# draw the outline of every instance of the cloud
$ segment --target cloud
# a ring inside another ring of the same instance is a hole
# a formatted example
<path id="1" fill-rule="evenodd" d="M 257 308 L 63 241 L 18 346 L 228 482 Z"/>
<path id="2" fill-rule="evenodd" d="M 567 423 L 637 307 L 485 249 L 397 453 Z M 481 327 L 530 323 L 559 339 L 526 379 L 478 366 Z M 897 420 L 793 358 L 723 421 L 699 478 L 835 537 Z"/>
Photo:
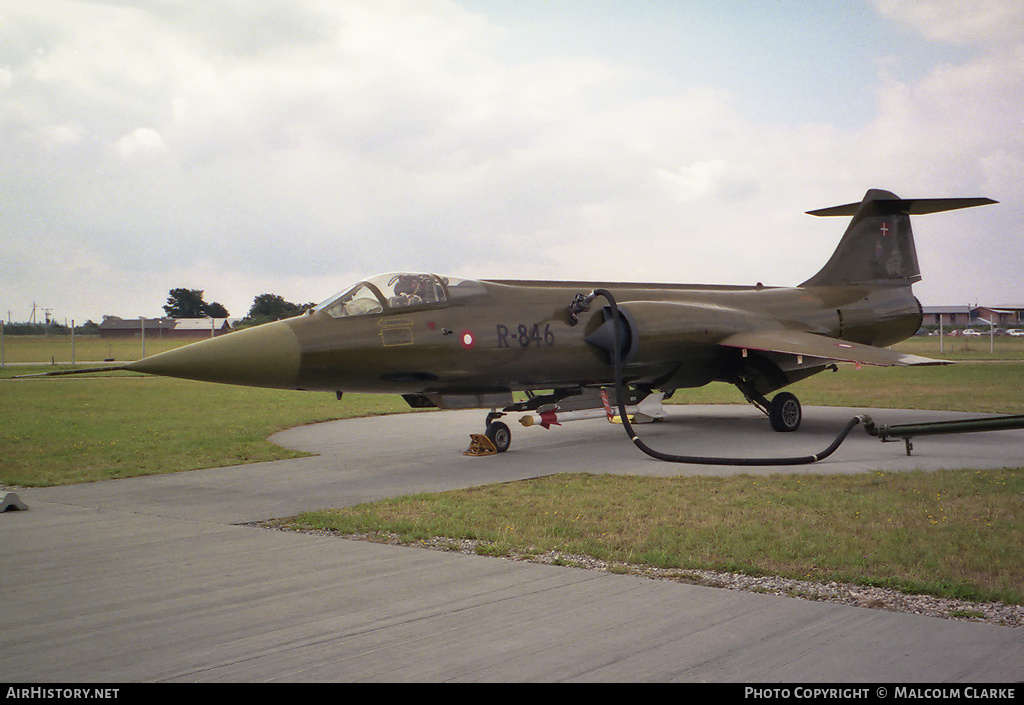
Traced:
<path id="1" fill-rule="evenodd" d="M 116 152 L 123 158 L 128 159 L 140 156 L 165 153 L 170 150 L 159 133 L 153 129 L 140 127 L 118 140 L 115 145 Z"/>
<path id="2" fill-rule="evenodd" d="M 756 190 L 756 182 L 743 176 L 739 168 L 720 159 L 698 162 L 682 167 L 678 171 L 658 170 L 675 198 L 686 201 L 705 201 L 711 198 L 723 200 L 732 200 L 742 198 Z"/>
<path id="3" fill-rule="evenodd" d="M 1019 44 L 1024 36 L 1024 7 L 1017 3 L 1000 0 L 962 0 L 953 4 L 939 0 L 875 0 L 875 5 L 882 14 L 906 24 L 928 39 L 956 44 L 975 44 L 989 46 L 995 44 Z"/>
<path id="4" fill-rule="evenodd" d="M 738 94 L 692 77 L 667 76 L 593 54 L 546 53 L 511 60 L 496 49 L 508 31 L 450 1 L 369 0 L 347 2 L 149 4 L 47 3 L 3 16 L 0 58 L 0 168 L 18 178 L 0 184 L 4 246 L 30 268 L 23 275 L 3 272 L 10 295 L 64 302 L 85 316 L 155 314 L 173 286 L 202 289 L 236 313 L 246 311 L 254 295 L 270 291 L 293 301 L 321 299 L 355 277 L 397 269 L 430 270 L 461 276 L 659 279 L 793 284 L 810 275 L 830 253 L 843 227 L 803 216 L 803 210 L 856 200 L 869 187 L 889 188 L 907 196 L 984 195 L 1021 202 L 1023 54 L 1011 36 L 1020 14 L 1012 4 L 975 3 L 958 12 L 965 21 L 953 24 L 941 4 L 879 2 L 879 11 L 921 36 L 971 46 L 970 56 L 935 62 L 919 78 L 900 75 L 898 63 L 881 62 L 875 93 L 851 98 L 875 104 L 873 119 L 850 127 L 800 121 L 768 122 L 743 112 Z M 953 250 L 955 216 L 932 227 L 941 246 Z M 1023 253 L 998 229 L 989 241 L 1017 259 Z M 946 281 L 957 260 L 943 258 L 936 268 Z"/>

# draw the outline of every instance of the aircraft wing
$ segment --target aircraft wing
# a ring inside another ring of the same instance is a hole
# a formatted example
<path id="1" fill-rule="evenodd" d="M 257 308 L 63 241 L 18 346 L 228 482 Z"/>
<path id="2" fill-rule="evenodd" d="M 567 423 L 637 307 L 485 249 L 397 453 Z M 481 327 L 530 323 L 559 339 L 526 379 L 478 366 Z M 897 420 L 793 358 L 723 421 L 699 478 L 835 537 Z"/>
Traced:
<path id="1" fill-rule="evenodd" d="M 833 338 L 806 332 L 789 330 L 769 330 L 763 331 L 738 333 L 728 337 L 719 344 L 728 347 L 820 359 L 825 361 L 848 362 L 884 366 L 902 366 L 951 364 L 950 361 L 938 360 Z"/>

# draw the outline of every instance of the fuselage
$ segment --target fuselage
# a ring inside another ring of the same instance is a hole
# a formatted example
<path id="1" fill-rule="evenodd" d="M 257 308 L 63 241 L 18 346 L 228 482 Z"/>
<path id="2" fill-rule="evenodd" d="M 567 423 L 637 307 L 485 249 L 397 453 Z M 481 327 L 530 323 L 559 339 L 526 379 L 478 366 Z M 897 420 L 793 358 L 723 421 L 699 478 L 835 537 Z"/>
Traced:
<path id="1" fill-rule="evenodd" d="M 764 329 L 796 330 L 873 345 L 886 346 L 914 334 L 920 323 L 922 311 L 909 286 L 776 288 L 588 282 L 464 281 L 437 278 L 436 294 L 420 297 L 385 296 L 376 286 L 368 297 L 365 284 L 305 315 L 237 332 L 132 363 L 130 369 L 186 378 L 280 388 L 363 393 L 475 395 L 570 386 L 611 384 L 613 370 L 608 353 L 585 340 L 604 322 L 602 310 L 589 311 L 574 324 L 569 308 L 575 296 L 601 287 L 613 292 L 630 328 L 625 374 L 630 382 L 665 389 L 699 386 L 722 377 L 728 361 L 718 343 L 734 333 Z"/>
<path id="2" fill-rule="evenodd" d="M 921 323 L 921 309 L 907 286 L 869 290 L 861 287 L 775 288 L 636 284 L 482 281 L 483 293 L 463 301 L 332 320 L 322 312 L 289 321 L 303 351 L 296 386 L 307 389 L 405 393 L 470 390 L 525 390 L 581 384 L 610 384 L 613 372 L 607 356 L 584 340 L 599 324 L 597 311 L 584 316 L 573 326 L 567 309 L 575 296 L 601 287 L 612 291 L 634 327 L 633 354 L 624 369 L 629 380 L 671 388 L 698 386 L 717 378 L 720 368 L 718 342 L 735 333 L 772 327 L 810 332 L 872 345 L 888 345 L 913 335 Z"/>

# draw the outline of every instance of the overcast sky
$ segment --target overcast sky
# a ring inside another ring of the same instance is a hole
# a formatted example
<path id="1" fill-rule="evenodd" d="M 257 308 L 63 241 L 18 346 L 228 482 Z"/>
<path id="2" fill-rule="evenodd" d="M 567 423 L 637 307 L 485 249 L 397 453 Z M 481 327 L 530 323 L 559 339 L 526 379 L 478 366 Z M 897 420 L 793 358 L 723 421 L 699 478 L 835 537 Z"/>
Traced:
<path id="1" fill-rule="evenodd" d="M 653 0 L 259 0 L 62 2 L 51 0 L 0 0 L 0 305 L 4 320 L 27 321 L 34 301 L 60 321 L 160 315 L 170 289 L 187 286 L 243 317 L 257 294 L 274 293 L 294 302 L 319 301 L 364 277 L 391 270 L 432 271 L 455 276 L 796 285 L 816 272 L 836 246 L 847 219 L 810 217 L 804 211 L 860 200 L 867 188 L 885 188 L 903 197 L 988 196 L 1000 204 L 913 219 L 924 280 L 914 288 L 924 305 L 1023 304 L 1024 212 L 1024 4 L 1017 0 L 840 0 L 824 3 L 769 0 L 723 3 Z"/>

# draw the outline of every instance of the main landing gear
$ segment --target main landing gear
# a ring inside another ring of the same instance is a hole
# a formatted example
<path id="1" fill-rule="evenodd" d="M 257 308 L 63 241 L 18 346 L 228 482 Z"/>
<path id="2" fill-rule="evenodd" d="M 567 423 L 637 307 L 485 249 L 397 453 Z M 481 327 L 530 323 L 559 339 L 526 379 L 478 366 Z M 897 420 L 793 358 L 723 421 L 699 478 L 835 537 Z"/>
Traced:
<path id="1" fill-rule="evenodd" d="M 765 396 L 757 391 L 752 384 L 739 377 L 734 377 L 731 381 L 738 387 L 748 401 L 763 412 L 769 419 L 772 429 L 778 432 L 794 432 L 799 428 L 802 418 L 802 410 L 800 402 L 795 395 L 789 392 L 781 392 L 769 401 Z"/>
<path id="2" fill-rule="evenodd" d="M 796 396 L 788 392 L 781 392 L 772 399 L 768 406 L 768 414 L 771 426 L 777 432 L 790 432 L 795 431 L 799 428 L 802 418 L 802 411 L 800 403 Z"/>

